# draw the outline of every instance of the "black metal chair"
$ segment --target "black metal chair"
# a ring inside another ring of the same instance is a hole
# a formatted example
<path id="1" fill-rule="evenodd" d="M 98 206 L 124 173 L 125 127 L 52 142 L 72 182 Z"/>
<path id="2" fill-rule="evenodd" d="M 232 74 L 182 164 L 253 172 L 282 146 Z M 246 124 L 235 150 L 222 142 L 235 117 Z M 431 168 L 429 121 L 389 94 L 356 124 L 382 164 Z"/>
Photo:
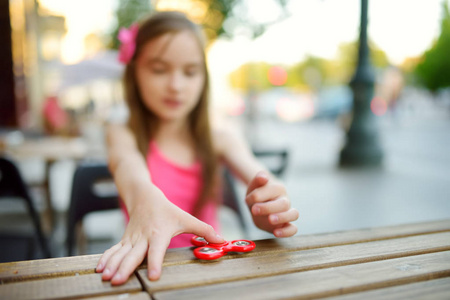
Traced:
<path id="1" fill-rule="evenodd" d="M 20 252 L 25 253 L 26 257 L 22 259 L 32 259 L 35 241 L 34 241 L 37 235 L 38 242 L 45 258 L 51 258 L 51 252 L 47 242 L 47 240 L 42 229 L 40 216 L 35 207 L 28 187 L 23 178 L 14 160 L 5 156 L 0 156 L 0 200 L 5 199 L 20 199 L 25 202 L 29 214 L 32 220 L 36 236 L 29 236 L 22 234 L 9 232 L 0 236 L 5 246 L 8 243 L 15 243 L 18 245 L 22 245 L 18 248 L 29 248 L 27 249 L 14 249 L 14 252 Z"/>
<path id="2" fill-rule="evenodd" d="M 115 209 L 119 208 L 118 196 L 117 192 L 103 194 L 98 192 L 95 187 L 99 183 L 103 181 L 111 181 L 112 177 L 107 166 L 106 162 L 82 162 L 77 167 L 74 174 L 70 203 L 67 220 L 67 250 L 69 256 L 74 255 L 74 252 L 76 244 L 76 232 L 77 224 L 83 219 L 85 215 L 91 212 Z"/>
<path id="3" fill-rule="evenodd" d="M 264 163 L 267 167 L 271 173 L 278 177 L 282 178 L 286 169 L 288 165 L 289 159 L 289 153 L 287 149 L 275 149 L 271 150 L 255 149 L 253 151 L 254 155 Z"/>

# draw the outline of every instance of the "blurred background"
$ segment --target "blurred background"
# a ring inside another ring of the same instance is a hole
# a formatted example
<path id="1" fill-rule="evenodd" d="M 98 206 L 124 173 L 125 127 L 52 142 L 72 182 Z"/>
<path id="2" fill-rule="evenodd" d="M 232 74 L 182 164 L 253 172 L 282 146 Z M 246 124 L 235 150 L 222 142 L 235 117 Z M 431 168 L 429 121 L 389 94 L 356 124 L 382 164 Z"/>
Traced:
<path id="1" fill-rule="evenodd" d="M 101 161 L 105 159 L 103 125 L 109 118 L 126 118 L 121 83 L 123 67 L 117 60 L 117 31 L 156 10 L 180 10 L 202 26 L 208 40 L 207 57 L 211 80 L 211 114 L 214 122 L 228 122 L 243 132 L 254 149 L 288 153 L 286 167 L 280 177 L 286 184 L 292 203 L 300 212 L 298 235 L 444 219 L 450 217 L 450 13 L 448 0 L 379 0 L 370 2 L 357 0 L 139 0 L 67 0 L 2 0 L 0 26 L 1 51 L 0 150 L 13 157 L 30 189 L 54 257 L 65 255 L 66 225 L 74 171 L 81 160 Z M 100 253 L 119 239 L 123 231 L 123 220 L 119 210 L 95 213 L 83 222 L 85 247 L 75 253 Z M 225 238 L 246 236 L 252 239 L 272 237 L 253 228 L 248 214 L 243 214 L 248 226 L 244 234 L 233 211 L 224 208 L 220 215 Z M 13 201 L 0 201 L 0 227 L 7 231 L 22 230 L 26 223 L 23 209 Z M 245 187 L 235 183 L 239 197 L 243 199 Z M 4 255 L 3 261 L 15 260 Z"/>

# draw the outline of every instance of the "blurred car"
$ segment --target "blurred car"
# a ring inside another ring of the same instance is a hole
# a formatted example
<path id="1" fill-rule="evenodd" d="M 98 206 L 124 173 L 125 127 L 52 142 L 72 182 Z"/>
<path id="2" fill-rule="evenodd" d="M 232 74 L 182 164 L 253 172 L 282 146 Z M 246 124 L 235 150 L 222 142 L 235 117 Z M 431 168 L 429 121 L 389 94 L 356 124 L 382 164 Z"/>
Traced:
<path id="1" fill-rule="evenodd" d="M 335 118 L 339 116 L 347 113 L 351 111 L 353 107 L 353 94 L 351 88 L 348 86 L 341 85 L 343 86 L 338 86 L 328 87 L 322 88 L 317 95 L 314 111 L 315 109 L 314 118 Z"/>

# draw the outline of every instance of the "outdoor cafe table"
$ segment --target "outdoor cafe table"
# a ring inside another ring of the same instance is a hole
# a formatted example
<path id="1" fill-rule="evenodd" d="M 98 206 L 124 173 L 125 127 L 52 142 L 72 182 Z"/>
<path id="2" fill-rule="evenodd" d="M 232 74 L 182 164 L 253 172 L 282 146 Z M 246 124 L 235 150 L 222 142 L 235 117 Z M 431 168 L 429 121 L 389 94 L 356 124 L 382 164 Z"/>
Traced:
<path id="1" fill-rule="evenodd" d="M 283 239 L 257 240 L 254 251 L 243 254 L 229 254 L 215 261 L 201 261 L 194 258 L 191 247 L 168 250 L 165 258 L 162 276 L 159 281 L 151 282 L 146 277 L 147 272 L 145 264 L 136 270 L 127 283 L 121 286 L 114 286 L 101 280 L 101 275 L 93 271 L 101 254 L 8 263 L 0 264 L 0 299 L 68 299 L 77 298 L 102 299 L 279 299 L 289 298 L 370 299 L 450 299 L 450 220 L 440 221 L 312 235 L 304 235 Z"/>

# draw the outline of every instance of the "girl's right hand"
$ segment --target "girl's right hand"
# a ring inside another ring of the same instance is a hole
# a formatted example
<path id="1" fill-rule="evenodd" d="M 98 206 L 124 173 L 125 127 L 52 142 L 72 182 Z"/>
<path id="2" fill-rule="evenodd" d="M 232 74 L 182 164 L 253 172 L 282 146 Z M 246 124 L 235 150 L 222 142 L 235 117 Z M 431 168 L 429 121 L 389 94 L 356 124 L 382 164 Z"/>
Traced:
<path id="1" fill-rule="evenodd" d="M 96 272 L 102 272 L 102 280 L 111 280 L 112 285 L 119 285 L 125 283 L 129 277 L 147 256 L 148 272 L 148 278 L 151 280 L 158 280 L 161 274 L 162 265 L 165 253 L 172 237 L 182 233 L 191 233 L 203 237 L 210 242 L 215 243 L 222 243 L 224 240 L 214 231 L 213 227 L 201 221 L 177 207 L 160 194 L 164 198 L 159 201 L 137 201 L 134 203 L 141 203 L 138 207 L 129 212 L 130 220 L 121 241 L 107 250 L 105 252 L 100 259 L 96 268 Z"/>

